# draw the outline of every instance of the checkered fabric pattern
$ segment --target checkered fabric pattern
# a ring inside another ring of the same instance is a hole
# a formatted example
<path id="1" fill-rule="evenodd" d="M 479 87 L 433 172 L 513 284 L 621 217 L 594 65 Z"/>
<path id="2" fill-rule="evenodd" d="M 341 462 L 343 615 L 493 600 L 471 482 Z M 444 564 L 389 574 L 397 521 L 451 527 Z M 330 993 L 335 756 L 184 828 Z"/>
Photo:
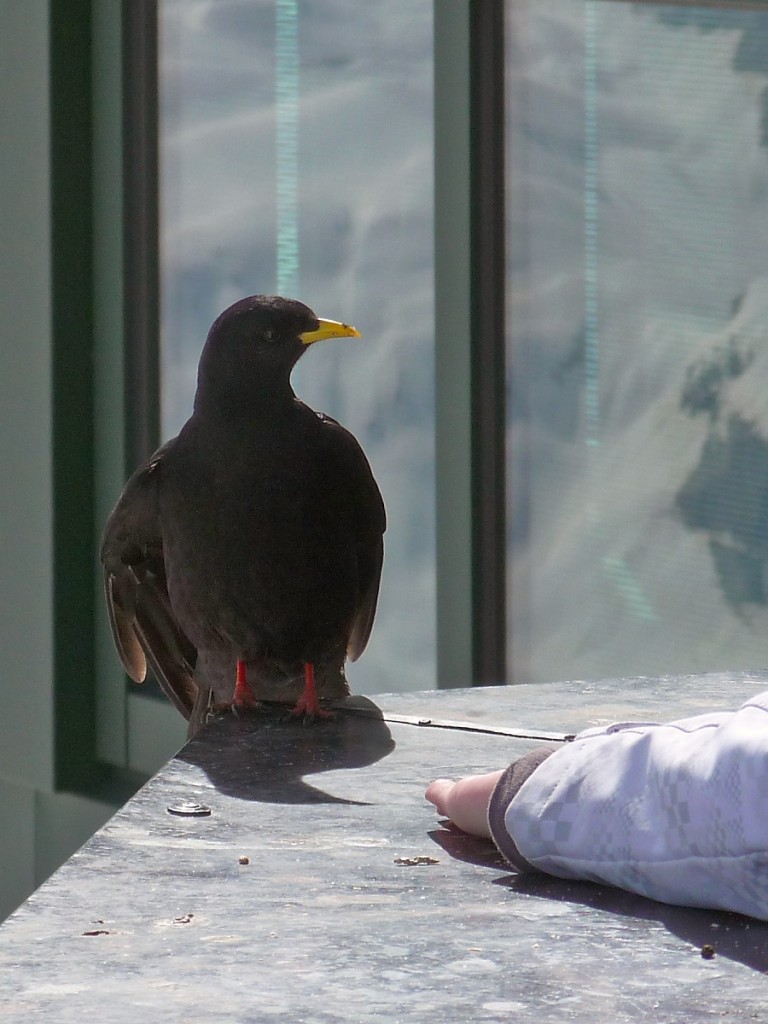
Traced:
<path id="1" fill-rule="evenodd" d="M 615 885 L 667 903 L 732 910 L 768 920 L 768 690 L 751 699 L 735 712 L 707 714 L 666 724 L 626 723 L 585 731 L 546 759 L 523 784 L 505 811 L 504 824 L 521 855 L 536 868 L 560 877 L 585 879 Z"/>

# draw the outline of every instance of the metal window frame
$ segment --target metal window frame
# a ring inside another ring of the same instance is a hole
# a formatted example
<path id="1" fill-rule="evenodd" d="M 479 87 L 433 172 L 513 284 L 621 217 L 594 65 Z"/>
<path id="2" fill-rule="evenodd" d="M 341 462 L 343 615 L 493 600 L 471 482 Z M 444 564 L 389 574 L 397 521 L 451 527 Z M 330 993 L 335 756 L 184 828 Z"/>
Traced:
<path id="1" fill-rule="evenodd" d="M 54 719 L 53 724 L 55 786 L 59 789 L 119 799 L 133 791 L 175 748 L 176 731 L 159 715 L 170 738 L 164 747 L 154 735 L 146 742 L 131 728 L 132 702 L 126 691 L 106 623 L 97 553 L 101 528 L 130 468 L 156 445 L 159 422 L 157 356 L 158 346 L 156 0 L 123 0 L 122 5 L 104 5 L 92 0 L 49 0 L 50 81 L 53 518 Z"/>
<path id="2" fill-rule="evenodd" d="M 506 456 L 505 451 L 506 341 L 504 53 L 504 0 L 435 0 L 435 261 L 437 584 L 438 687 L 501 684 L 506 681 Z"/>
<path id="3" fill-rule="evenodd" d="M 91 0 L 50 0 L 49 14 L 50 54 L 49 104 L 50 108 L 52 371 L 52 435 L 54 578 L 54 767 L 57 787 L 77 790 L 87 788 L 92 775 L 95 740 L 95 676 L 93 650 L 95 600 L 88 567 L 93 555 L 94 519 L 93 463 L 94 459 L 93 382 L 93 330 L 92 97 Z"/>
<path id="4" fill-rule="evenodd" d="M 126 421 L 126 470 L 129 474 L 157 448 L 160 438 L 160 326 L 159 186 L 158 37 L 158 0 L 123 0 L 122 12 L 123 60 L 123 249 L 125 294 L 131 298 L 125 305 L 124 318 Z"/>
<path id="5" fill-rule="evenodd" d="M 473 685 L 502 684 L 507 675 L 507 506 L 506 405 L 507 383 L 506 352 L 506 311 L 505 96 L 505 0 L 488 0 L 470 5 L 470 239 L 472 328 L 471 337 L 472 445 Z"/>

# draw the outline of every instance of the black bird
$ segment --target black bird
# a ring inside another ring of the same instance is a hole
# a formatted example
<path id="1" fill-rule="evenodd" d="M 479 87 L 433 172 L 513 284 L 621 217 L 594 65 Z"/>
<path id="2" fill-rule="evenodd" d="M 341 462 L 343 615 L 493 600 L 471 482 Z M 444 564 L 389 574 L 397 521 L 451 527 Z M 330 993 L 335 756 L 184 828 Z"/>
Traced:
<path id="1" fill-rule="evenodd" d="M 373 625 L 383 558 L 384 505 L 366 457 L 353 435 L 331 418 L 315 412 L 296 398 L 290 383 L 291 370 L 310 344 L 327 338 L 361 335 L 352 326 L 320 319 L 303 303 L 279 297 L 251 296 L 234 303 L 213 323 L 201 355 L 193 413 L 177 436 L 162 446 L 129 480 L 106 525 L 101 549 L 107 601 L 114 640 L 125 670 L 137 683 L 144 680 L 148 663 L 168 697 L 190 721 L 190 736 L 203 724 L 211 704 L 251 705 L 260 699 L 296 703 L 294 713 L 312 718 L 326 715 L 318 700 L 349 694 L 343 663 L 363 653 Z"/>

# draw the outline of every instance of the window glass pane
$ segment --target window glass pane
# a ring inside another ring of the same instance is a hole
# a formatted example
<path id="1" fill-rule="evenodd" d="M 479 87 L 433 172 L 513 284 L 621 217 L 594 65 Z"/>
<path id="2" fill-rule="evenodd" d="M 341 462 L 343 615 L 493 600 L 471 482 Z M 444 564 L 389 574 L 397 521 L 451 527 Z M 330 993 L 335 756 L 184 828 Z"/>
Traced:
<path id="1" fill-rule="evenodd" d="M 393 0 L 369 5 L 350 0 L 161 0 L 162 415 L 164 436 L 174 435 L 190 411 L 198 356 L 210 323 L 227 304 L 247 294 L 280 292 L 303 300 L 321 316 L 353 322 L 363 333 L 364 341 L 335 341 L 309 351 L 292 378 L 299 397 L 351 428 L 367 452 L 390 513 L 383 584 L 373 638 L 362 659 L 348 670 L 352 689 L 361 692 L 433 687 L 435 682 L 433 284 L 432 6 L 425 0 Z"/>
<path id="2" fill-rule="evenodd" d="M 768 657 L 768 277 L 765 270 L 768 221 L 768 15 L 755 8 L 539 0 L 509 3 L 508 153 L 510 190 L 510 622 L 512 679 L 533 680 L 760 667 Z"/>

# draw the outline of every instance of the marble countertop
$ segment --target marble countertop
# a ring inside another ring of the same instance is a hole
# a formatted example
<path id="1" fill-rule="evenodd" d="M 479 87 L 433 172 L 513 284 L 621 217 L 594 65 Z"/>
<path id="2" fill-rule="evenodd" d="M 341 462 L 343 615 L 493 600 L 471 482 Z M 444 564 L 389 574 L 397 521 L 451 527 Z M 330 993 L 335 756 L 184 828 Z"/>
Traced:
<path id="1" fill-rule="evenodd" d="M 653 1022 L 752 1021 L 763 1018 L 768 987 L 768 925 L 735 915 L 672 907 L 592 884 L 515 874 L 487 843 L 442 825 L 422 795 L 429 779 L 497 768 L 545 739 L 605 721 L 663 719 L 729 706 L 768 687 L 766 676 L 713 674 L 707 676 L 547 684 L 355 698 L 330 722 L 308 728 L 275 715 L 217 719 L 170 762 L 115 817 L 0 927 L 0 1021 L 27 1021 L 32 1014 L 54 1022 L 282 1022 L 422 1024 L 429 1022 Z M 707 944 L 716 952 L 710 960 L 701 955 Z"/>

